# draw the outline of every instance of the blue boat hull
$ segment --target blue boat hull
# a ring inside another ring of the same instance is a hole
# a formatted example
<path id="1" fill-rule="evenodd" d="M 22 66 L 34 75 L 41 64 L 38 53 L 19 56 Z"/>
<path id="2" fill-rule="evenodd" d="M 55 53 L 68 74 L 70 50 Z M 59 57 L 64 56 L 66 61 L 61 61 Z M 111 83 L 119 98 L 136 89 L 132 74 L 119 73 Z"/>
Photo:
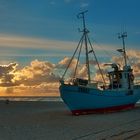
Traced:
<path id="1" fill-rule="evenodd" d="M 116 111 L 124 109 L 132 108 L 134 107 L 136 102 L 140 99 L 140 88 L 134 88 L 133 92 L 132 90 L 101 90 L 92 88 L 82 87 L 81 86 L 67 85 L 65 84 L 60 86 L 60 93 L 61 97 L 65 103 L 69 108 L 74 115 L 85 114 L 87 114 L 97 112 L 101 112 Z"/>

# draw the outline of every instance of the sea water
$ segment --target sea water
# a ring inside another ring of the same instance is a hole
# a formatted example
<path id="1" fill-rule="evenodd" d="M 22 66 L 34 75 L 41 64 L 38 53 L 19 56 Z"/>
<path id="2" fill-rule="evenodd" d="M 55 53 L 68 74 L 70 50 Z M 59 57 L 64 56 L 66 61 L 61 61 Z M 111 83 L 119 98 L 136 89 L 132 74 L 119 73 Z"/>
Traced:
<path id="1" fill-rule="evenodd" d="M 54 96 L 53 97 L 51 96 L 52 97 L 48 96 L 50 97 L 46 96 L 45 97 L 43 96 L 39 97 L 29 96 L 31 97 L 21 96 L 23 97 L 19 96 L 21 97 L 17 96 L 11 96 L 13 97 L 9 96 L 11 97 L 5 96 L 7 97 L 0 97 L 0 100 L 4 100 L 15 101 L 51 101 L 58 102 L 62 102 L 62 101 L 61 97 L 57 96 L 58 97 Z"/>

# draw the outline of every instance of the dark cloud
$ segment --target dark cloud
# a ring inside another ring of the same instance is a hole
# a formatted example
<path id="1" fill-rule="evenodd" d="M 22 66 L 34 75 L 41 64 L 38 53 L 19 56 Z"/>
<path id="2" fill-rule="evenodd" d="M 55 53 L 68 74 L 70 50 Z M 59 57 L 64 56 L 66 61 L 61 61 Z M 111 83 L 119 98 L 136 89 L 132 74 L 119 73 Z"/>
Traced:
<path id="1" fill-rule="evenodd" d="M 13 86 L 14 84 L 13 80 L 15 71 L 16 71 L 16 68 L 18 64 L 16 63 L 11 63 L 8 65 L 1 65 L 0 68 L 0 85 L 3 86 Z"/>

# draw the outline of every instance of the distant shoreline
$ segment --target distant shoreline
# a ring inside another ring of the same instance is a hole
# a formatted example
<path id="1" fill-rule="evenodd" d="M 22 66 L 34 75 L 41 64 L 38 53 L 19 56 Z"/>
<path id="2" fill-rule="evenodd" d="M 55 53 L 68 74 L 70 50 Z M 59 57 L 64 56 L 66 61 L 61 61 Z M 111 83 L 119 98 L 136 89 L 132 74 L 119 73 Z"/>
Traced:
<path id="1" fill-rule="evenodd" d="M 58 102 L 56 101 L 60 102 L 64 102 L 63 101 L 60 96 L 0 96 L 0 101 L 7 101 L 5 100 L 14 101 L 43 101 L 41 102 L 45 101 L 43 102 L 52 101 Z M 138 104 L 139 106 L 140 102 L 139 100 L 136 104 L 137 105 Z"/>
<path id="2" fill-rule="evenodd" d="M 1 96 L 0 99 L 0 101 L 4 101 L 2 100 L 6 101 L 4 100 L 15 101 L 62 101 L 62 100 L 60 96 Z"/>

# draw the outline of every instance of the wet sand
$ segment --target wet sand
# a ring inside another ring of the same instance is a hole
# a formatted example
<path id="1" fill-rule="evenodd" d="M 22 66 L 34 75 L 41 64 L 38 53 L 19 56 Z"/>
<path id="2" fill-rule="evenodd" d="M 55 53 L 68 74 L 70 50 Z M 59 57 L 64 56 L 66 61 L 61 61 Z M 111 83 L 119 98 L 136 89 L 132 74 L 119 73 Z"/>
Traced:
<path id="1" fill-rule="evenodd" d="M 140 108 L 139 104 L 135 109 L 131 110 L 124 111 L 112 113 L 98 114 L 75 116 L 71 115 L 71 114 L 63 102 L 42 102 L 36 101 L 38 102 L 32 101 L 28 102 L 24 101 L 14 102 L 15 101 L 9 102 L 1 101 L 0 104 L 0 140 L 140 140 Z"/>

